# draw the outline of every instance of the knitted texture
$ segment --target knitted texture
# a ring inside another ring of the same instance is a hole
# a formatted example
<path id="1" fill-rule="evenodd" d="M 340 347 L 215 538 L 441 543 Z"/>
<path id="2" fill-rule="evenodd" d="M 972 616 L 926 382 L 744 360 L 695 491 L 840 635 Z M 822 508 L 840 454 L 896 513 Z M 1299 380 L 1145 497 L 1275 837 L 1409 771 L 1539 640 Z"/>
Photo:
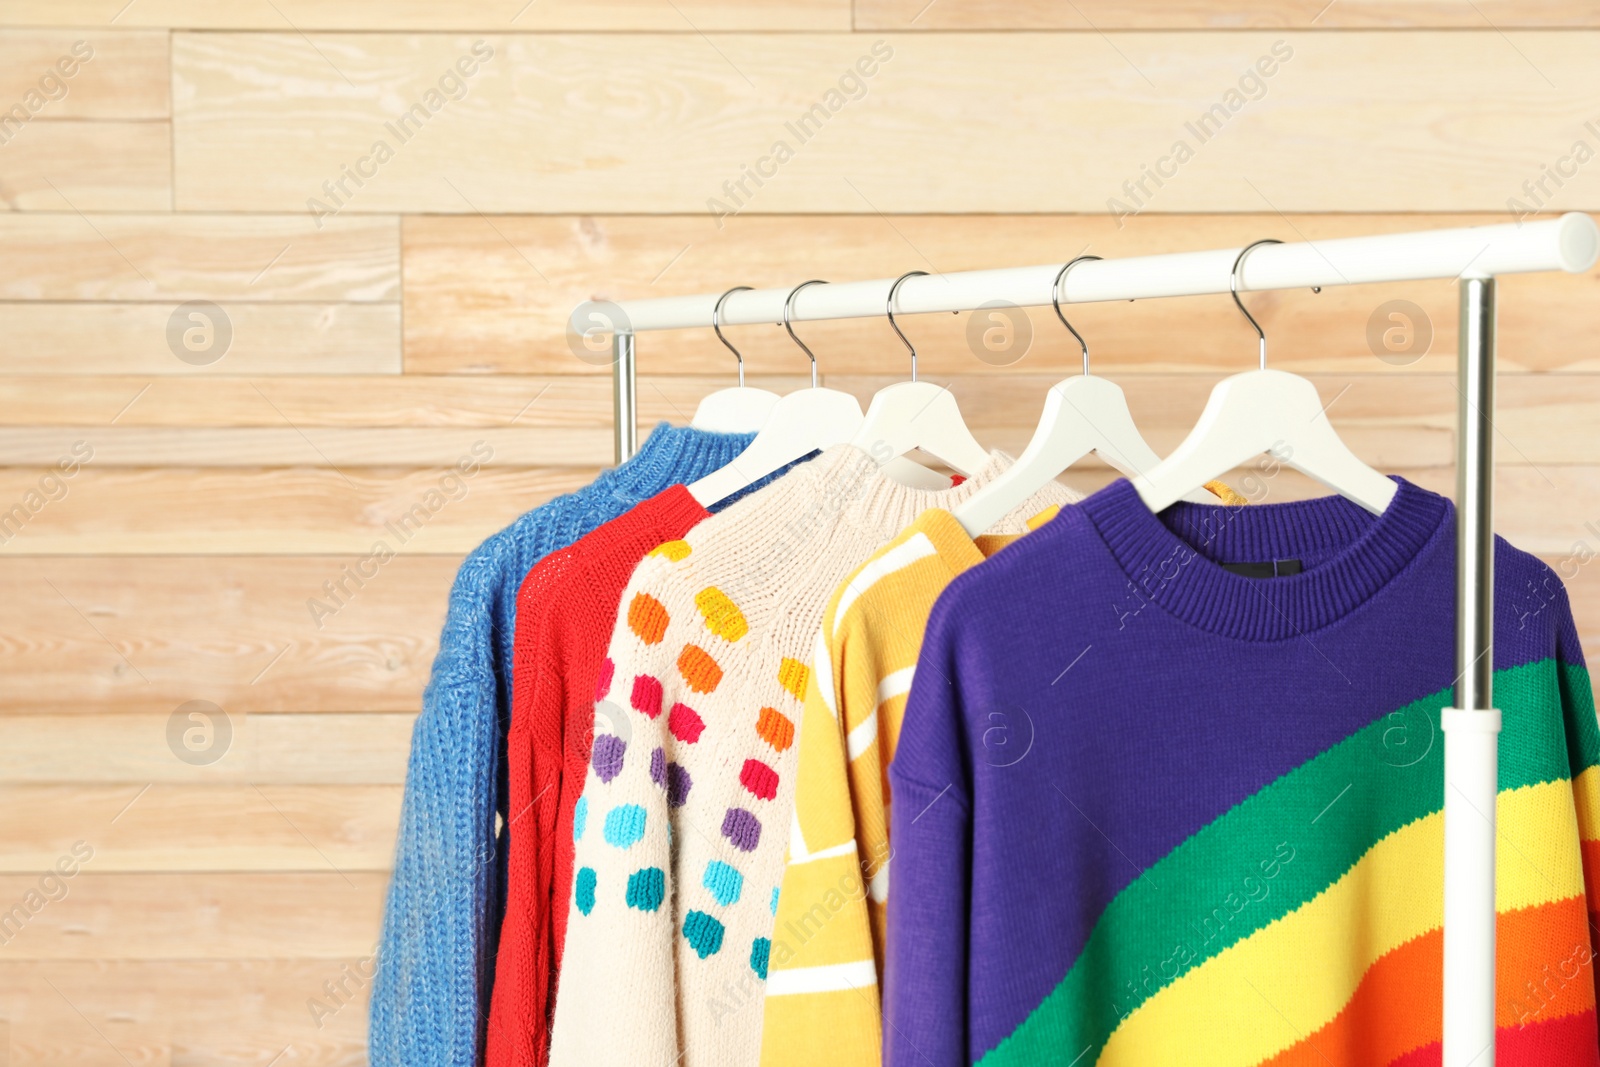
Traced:
<path id="1" fill-rule="evenodd" d="M 533 563 L 672 484 L 699 478 L 734 459 L 754 435 L 720 434 L 660 425 L 630 460 L 601 474 L 591 485 L 535 508 L 476 548 L 462 564 L 453 586 L 439 648 L 414 729 L 392 878 L 385 912 L 370 1011 L 369 1058 L 374 1067 L 474 1067 L 481 1052 L 503 888 L 503 826 L 506 810 L 503 752 L 510 702 L 515 597 Z"/>
<path id="2" fill-rule="evenodd" d="M 933 492 L 894 484 L 861 450 L 843 444 L 670 542 L 640 563 L 623 595 L 594 721 L 595 733 L 588 777 L 574 816 L 575 871 L 552 1039 L 551 1063 L 563 1067 L 753 1064 L 757 1059 L 773 914 L 792 809 L 794 730 L 809 673 L 806 664 L 828 598 L 844 576 L 925 509 L 964 500 L 1007 463 L 1003 455 L 959 487 Z"/>
<path id="3" fill-rule="evenodd" d="M 1396 495 L 1380 517 L 1338 497 L 1240 508 L 1182 503 L 1154 516 L 1126 481 L 1118 481 L 951 583 L 931 613 L 891 773 L 894 857 L 885 978 L 885 1058 L 890 1067 L 1031 1064 L 1424 1065 L 1441 1057 L 1443 754 L 1440 711 L 1453 699 L 1454 513 L 1448 500 L 1399 479 Z M 1497 1064 L 1560 1066 L 1600 1063 L 1595 1014 L 1594 914 L 1600 841 L 1600 733 L 1565 591 L 1548 566 L 1500 541 L 1495 545 L 1495 702 L 1501 710 L 1497 850 Z M 1297 558 L 1302 573 L 1257 580 L 1221 566 Z"/>
<path id="4" fill-rule="evenodd" d="M 610 681 L 600 676 L 623 590 L 636 566 L 652 548 L 679 538 L 709 514 L 682 485 L 674 485 L 581 538 L 568 549 L 548 556 L 530 571 L 518 594 L 511 726 L 507 741 L 507 768 L 510 809 L 506 907 L 498 949 L 485 1055 L 487 1067 L 538 1067 L 548 1060 L 548 1015 L 561 962 L 573 856 L 572 815 L 583 785 L 590 751 L 596 688 Z"/>
<path id="5" fill-rule="evenodd" d="M 881 1062 L 880 986 L 889 881 L 888 791 L 886 780 L 926 623 L 935 600 L 950 581 L 1015 539 L 1012 535 L 970 537 L 950 513 L 931 509 L 866 561 L 833 592 L 817 637 L 799 736 L 794 818 L 775 922 L 764 1008 L 761 1060 L 763 1067 L 813 1067 L 820 1062 L 843 1067 L 874 1067 Z M 1078 495 L 1052 481 L 1024 506 L 1041 509 L 1028 524 L 1038 526 Z"/>

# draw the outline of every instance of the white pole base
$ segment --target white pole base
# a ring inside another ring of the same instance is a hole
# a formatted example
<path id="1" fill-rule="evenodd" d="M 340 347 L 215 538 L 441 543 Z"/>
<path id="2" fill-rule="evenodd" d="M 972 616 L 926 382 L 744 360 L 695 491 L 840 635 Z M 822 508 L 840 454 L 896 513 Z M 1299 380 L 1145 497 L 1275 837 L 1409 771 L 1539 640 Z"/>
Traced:
<path id="1" fill-rule="evenodd" d="M 1499 709 L 1469 710 L 1450 708 L 1443 711 L 1445 779 L 1444 826 L 1443 996 L 1444 1000 L 1443 1067 L 1493 1067 L 1495 1060 L 1495 863 L 1498 742 L 1502 717 Z"/>

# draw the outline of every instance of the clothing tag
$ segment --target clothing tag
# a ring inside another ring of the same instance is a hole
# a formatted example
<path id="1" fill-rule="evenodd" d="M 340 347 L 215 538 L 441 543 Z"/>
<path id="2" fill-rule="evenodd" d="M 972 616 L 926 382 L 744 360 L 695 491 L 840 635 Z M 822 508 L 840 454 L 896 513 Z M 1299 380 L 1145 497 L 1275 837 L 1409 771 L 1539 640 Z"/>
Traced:
<path id="1" fill-rule="evenodd" d="M 1249 578 L 1268 578 L 1293 575 L 1301 573 L 1303 569 L 1302 561 L 1298 559 L 1282 559 L 1262 562 L 1222 563 L 1223 569 Z"/>

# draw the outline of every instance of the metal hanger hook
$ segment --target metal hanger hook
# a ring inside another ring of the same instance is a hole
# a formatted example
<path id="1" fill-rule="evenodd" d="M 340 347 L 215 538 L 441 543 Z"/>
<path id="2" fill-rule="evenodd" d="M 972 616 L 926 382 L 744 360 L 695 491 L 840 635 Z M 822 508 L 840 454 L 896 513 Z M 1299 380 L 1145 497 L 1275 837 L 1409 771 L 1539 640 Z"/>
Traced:
<path id="1" fill-rule="evenodd" d="M 908 348 L 911 358 L 911 382 L 917 382 L 917 354 L 915 348 L 897 324 L 894 317 L 894 303 L 897 291 L 901 284 L 909 278 L 917 276 L 927 276 L 928 272 L 915 270 L 902 275 L 891 284 L 886 303 L 886 313 L 889 323 L 902 342 Z"/>
<path id="2" fill-rule="evenodd" d="M 815 389 L 818 385 L 817 361 L 814 354 L 796 334 L 793 330 L 791 324 L 792 306 L 797 294 L 806 287 L 816 284 L 826 284 L 825 280 L 813 279 L 802 283 L 793 288 L 786 298 L 783 311 L 783 320 L 782 324 L 790 337 L 807 355 L 811 363 L 811 387 Z"/>
<path id="3" fill-rule="evenodd" d="M 1089 351 L 1086 341 L 1065 317 L 1060 306 L 1060 292 L 1061 284 L 1072 267 L 1085 260 L 1101 260 L 1102 257 L 1091 255 L 1080 255 L 1066 263 L 1057 274 L 1052 284 L 1052 305 L 1057 316 L 1061 322 L 1078 342 L 1082 351 L 1083 375 L 1089 375 Z"/>
<path id="4" fill-rule="evenodd" d="M 723 293 L 717 300 L 714 306 L 712 320 L 713 329 L 719 341 L 732 352 L 736 359 L 738 371 L 738 384 L 741 389 L 745 386 L 745 376 L 742 355 L 726 338 L 723 334 L 720 327 L 720 313 L 724 302 L 734 293 L 741 291 L 751 291 L 753 287 L 745 286 L 736 286 Z"/>
<path id="5" fill-rule="evenodd" d="M 1234 262 L 1230 275 L 1230 293 L 1235 304 L 1258 335 L 1259 357 L 1259 365 L 1262 370 L 1266 369 L 1266 344 L 1264 332 L 1261 327 L 1245 307 L 1239 297 L 1238 286 L 1240 269 L 1248 253 L 1258 246 L 1269 244 L 1283 244 L 1281 240 L 1268 238 L 1255 241 L 1241 249 Z M 1321 286 L 1311 286 L 1312 293 L 1321 293 Z"/>

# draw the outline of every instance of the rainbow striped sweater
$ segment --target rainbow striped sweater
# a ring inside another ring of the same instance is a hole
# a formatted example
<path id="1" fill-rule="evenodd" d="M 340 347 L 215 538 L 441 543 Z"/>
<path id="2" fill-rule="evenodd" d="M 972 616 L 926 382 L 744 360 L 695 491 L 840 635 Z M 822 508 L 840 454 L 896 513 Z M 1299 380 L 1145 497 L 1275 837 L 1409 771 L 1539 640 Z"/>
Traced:
<path id="1" fill-rule="evenodd" d="M 1401 480 L 1394 502 L 1377 518 L 1338 498 L 1240 508 L 1182 504 L 1154 516 L 1120 480 L 951 584 L 932 611 L 894 762 L 884 1054 L 891 1067 L 979 1064 L 1418 1065 L 1440 1062 L 1443 762 L 1440 718 L 1453 684 L 1454 509 L 1446 499 Z M 1499 772 L 1497 1064 L 1600 1064 L 1595 1011 L 1597 902 L 1600 887 L 1600 732 L 1567 598 L 1558 578 L 1536 558 L 1496 542 L 1495 699 L 1504 716 Z M 1254 578 L 1226 565 L 1275 562 L 1279 576 Z"/>

